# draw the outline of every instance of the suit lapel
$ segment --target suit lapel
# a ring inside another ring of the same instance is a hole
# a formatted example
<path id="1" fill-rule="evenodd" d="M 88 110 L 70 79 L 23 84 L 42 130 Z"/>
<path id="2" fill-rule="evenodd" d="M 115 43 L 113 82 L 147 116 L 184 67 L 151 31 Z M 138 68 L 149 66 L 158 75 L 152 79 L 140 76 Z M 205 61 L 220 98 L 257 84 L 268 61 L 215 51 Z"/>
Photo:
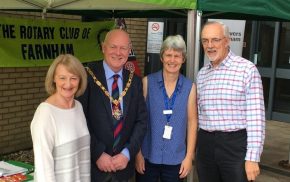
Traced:
<path id="1" fill-rule="evenodd" d="M 131 97 L 132 85 L 131 85 L 123 99 L 123 116 L 125 119 L 128 112 L 129 105 Z M 123 68 L 123 89 L 125 88 L 129 78 L 129 72 L 124 70 Z"/>
<path id="2" fill-rule="evenodd" d="M 96 64 L 96 66 L 93 71 L 97 78 L 108 91 L 107 80 L 106 82 L 105 72 L 104 70 L 102 61 L 100 61 L 100 62 Z M 112 115 L 112 112 L 109 98 L 105 94 L 101 89 L 102 88 L 99 88 L 101 91 L 103 102 L 104 105 L 107 113 L 109 114 L 107 115 Z M 100 86 L 95 85 L 98 87 Z"/>

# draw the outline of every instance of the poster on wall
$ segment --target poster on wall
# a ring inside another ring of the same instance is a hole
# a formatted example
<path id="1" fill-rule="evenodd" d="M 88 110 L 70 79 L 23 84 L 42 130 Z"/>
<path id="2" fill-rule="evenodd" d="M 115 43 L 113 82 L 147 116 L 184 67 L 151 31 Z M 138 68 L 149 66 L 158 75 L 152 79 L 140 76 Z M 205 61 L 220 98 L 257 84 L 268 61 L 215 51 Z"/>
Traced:
<path id="1" fill-rule="evenodd" d="M 241 56 L 242 56 L 243 45 L 244 37 L 245 23 L 247 22 L 244 20 L 234 20 L 216 19 L 208 19 L 208 21 L 217 21 L 222 22 L 229 27 L 230 39 L 230 48 L 236 55 Z M 204 65 L 205 65 L 210 62 L 209 61 L 207 57 L 205 55 L 204 57 Z"/>
<path id="2" fill-rule="evenodd" d="M 75 55 L 81 62 L 88 62 L 102 59 L 102 54 L 99 43 L 97 40 L 105 30 L 113 29 L 115 22 L 113 21 L 89 22 L 56 20 L 13 18 L 0 17 L 0 67 L 23 67 L 44 66 L 48 66 L 58 55 L 67 53 Z"/>
<path id="3" fill-rule="evenodd" d="M 148 28 L 147 45 L 147 53 L 155 53 L 159 54 L 160 53 L 160 49 L 163 41 L 164 25 L 164 22 L 148 22 Z"/>

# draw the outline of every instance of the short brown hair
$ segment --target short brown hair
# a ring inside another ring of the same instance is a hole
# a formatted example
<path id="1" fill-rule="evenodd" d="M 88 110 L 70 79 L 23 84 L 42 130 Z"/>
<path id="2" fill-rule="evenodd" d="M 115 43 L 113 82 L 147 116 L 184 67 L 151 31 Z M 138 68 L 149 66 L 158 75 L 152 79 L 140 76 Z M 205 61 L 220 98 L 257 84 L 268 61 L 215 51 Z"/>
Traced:
<path id="1" fill-rule="evenodd" d="M 45 86 L 46 92 L 50 95 L 54 94 L 56 91 L 56 86 L 54 81 L 55 71 L 57 67 L 59 64 L 64 65 L 69 72 L 78 76 L 79 76 L 80 80 L 79 84 L 78 89 L 75 95 L 77 97 L 83 94 L 87 86 L 87 75 L 85 70 L 83 66 L 79 60 L 74 56 L 70 54 L 61 54 L 53 61 L 48 70 L 47 73 L 45 81 Z"/>

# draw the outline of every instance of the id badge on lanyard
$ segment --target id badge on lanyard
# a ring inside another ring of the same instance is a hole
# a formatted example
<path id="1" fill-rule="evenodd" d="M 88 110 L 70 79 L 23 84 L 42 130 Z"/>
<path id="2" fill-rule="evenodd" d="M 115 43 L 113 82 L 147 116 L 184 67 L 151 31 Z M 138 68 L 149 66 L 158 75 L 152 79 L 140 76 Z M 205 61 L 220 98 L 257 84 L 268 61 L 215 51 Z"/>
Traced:
<path id="1" fill-rule="evenodd" d="M 168 139 L 170 140 L 172 136 L 172 133 L 173 127 L 169 125 L 169 123 L 171 116 L 173 113 L 173 109 L 172 109 L 176 98 L 177 92 L 177 88 L 176 90 L 178 83 L 179 79 L 176 84 L 176 85 L 172 98 L 171 103 L 166 93 L 165 87 L 164 84 L 164 80 L 163 83 L 163 92 L 165 108 L 163 111 L 163 113 L 166 117 L 167 121 L 165 126 L 164 127 L 163 137 L 164 139 Z"/>
<path id="2" fill-rule="evenodd" d="M 173 127 L 168 125 L 165 125 L 164 128 L 163 138 L 166 139 L 171 139 L 172 131 Z"/>

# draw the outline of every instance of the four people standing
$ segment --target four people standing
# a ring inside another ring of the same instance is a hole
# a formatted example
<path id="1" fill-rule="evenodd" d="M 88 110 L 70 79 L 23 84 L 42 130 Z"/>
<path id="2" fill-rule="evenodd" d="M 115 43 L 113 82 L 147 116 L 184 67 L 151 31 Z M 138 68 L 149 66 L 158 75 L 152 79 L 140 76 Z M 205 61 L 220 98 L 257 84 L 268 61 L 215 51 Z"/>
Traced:
<path id="1" fill-rule="evenodd" d="M 42 181 L 58 181 L 62 179 L 89 181 L 89 173 L 88 162 L 90 155 L 88 151 L 90 142 L 91 158 L 91 180 L 106 182 L 127 182 L 134 174 L 134 163 L 137 171 L 137 182 L 158 181 L 181 181 L 189 174 L 195 154 L 195 149 L 197 134 L 197 122 L 199 126 L 197 148 L 197 169 L 200 182 L 242 182 L 255 179 L 260 172 L 258 163 L 262 152 L 265 135 L 265 119 L 262 82 L 258 71 L 254 64 L 247 60 L 234 54 L 229 47 L 230 40 L 228 27 L 219 22 L 207 22 L 202 31 L 201 40 L 205 53 L 211 61 L 199 71 L 197 78 L 197 89 L 191 81 L 180 74 L 180 69 L 186 58 L 186 46 L 182 36 L 168 36 L 161 46 L 160 56 L 163 66 L 162 70 L 144 77 L 142 86 L 141 80 L 132 72 L 122 69 L 130 54 L 131 43 L 128 33 L 119 29 L 112 30 L 108 32 L 102 45 L 104 60 L 87 64 L 88 85 L 86 89 L 87 78 L 82 66 L 76 58 L 70 55 L 62 55 L 57 58 L 49 69 L 46 80 L 46 89 L 51 96 L 38 107 L 31 125 L 31 129 L 35 153 L 36 179 Z M 79 164 L 81 169 L 70 172 L 64 172 L 63 169 L 71 169 L 74 164 L 64 159 L 78 148 L 78 152 L 69 158 L 78 157 L 73 161 Z M 67 165 L 63 168 L 58 168 L 60 163 Z M 77 96 L 82 105 L 73 97 Z M 91 141 L 89 141 L 88 128 L 91 136 Z M 147 123 L 147 113 L 148 109 L 149 118 Z M 87 126 L 84 124 L 86 116 Z"/>
<path id="2" fill-rule="evenodd" d="M 144 95 L 146 99 L 147 109 L 149 114 L 148 129 L 141 149 L 136 158 L 136 169 L 138 173 L 136 179 L 137 182 L 155 182 L 162 181 L 173 182 L 182 181 L 190 172 L 192 167 L 192 163 L 195 153 L 195 148 L 197 128 L 197 119 L 196 90 L 195 86 L 191 81 L 180 74 L 180 70 L 186 58 L 186 46 L 184 40 L 180 35 L 167 37 L 161 47 L 160 54 L 160 58 L 163 64 L 163 69 L 157 72 L 144 77 L 143 82 Z"/>
<path id="3" fill-rule="evenodd" d="M 200 182 L 244 182 L 254 180 L 260 172 L 258 163 L 263 149 L 265 134 L 265 114 L 262 83 L 260 75 L 257 69 L 253 63 L 239 56 L 237 56 L 231 51 L 229 46 L 230 40 L 228 27 L 220 22 L 209 22 L 205 24 L 201 34 L 201 41 L 206 55 L 209 59 L 210 63 L 204 66 L 199 72 L 197 78 L 197 93 L 198 111 L 199 127 L 197 147 L 197 171 Z"/>

